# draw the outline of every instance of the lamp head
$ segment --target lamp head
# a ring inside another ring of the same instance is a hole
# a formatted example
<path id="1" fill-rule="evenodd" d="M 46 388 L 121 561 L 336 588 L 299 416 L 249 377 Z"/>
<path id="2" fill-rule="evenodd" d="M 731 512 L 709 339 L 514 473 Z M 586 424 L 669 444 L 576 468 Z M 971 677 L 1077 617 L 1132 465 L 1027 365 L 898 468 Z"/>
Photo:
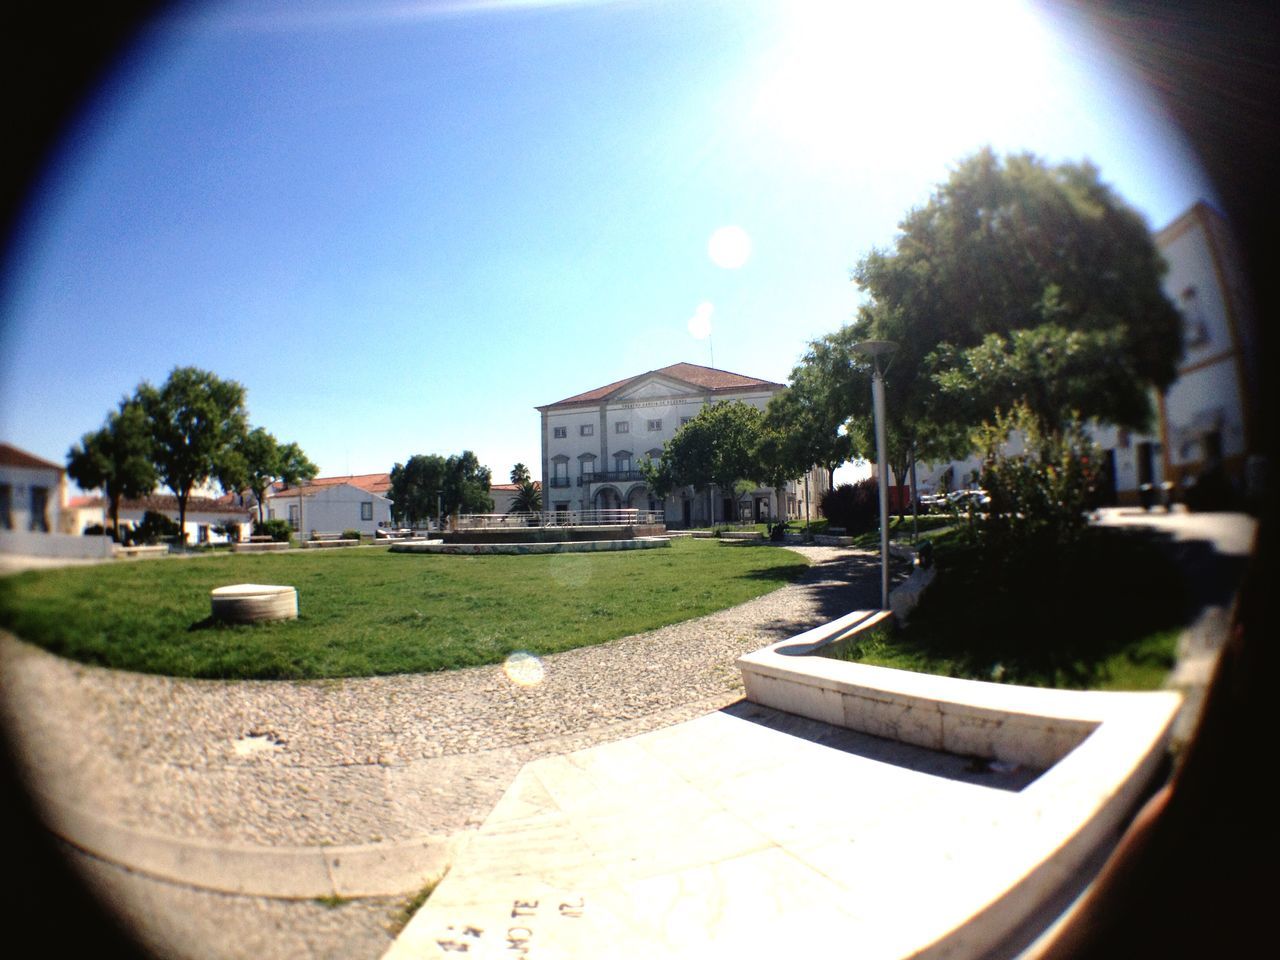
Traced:
<path id="1" fill-rule="evenodd" d="M 877 371 L 880 371 L 880 358 L 884 357 L 887 361 L 898 348 L 898 344 L 892 341 L 882 340 L 864 340 L 854 344 L 851 348 L 854 352 L 871 358 Z"/>

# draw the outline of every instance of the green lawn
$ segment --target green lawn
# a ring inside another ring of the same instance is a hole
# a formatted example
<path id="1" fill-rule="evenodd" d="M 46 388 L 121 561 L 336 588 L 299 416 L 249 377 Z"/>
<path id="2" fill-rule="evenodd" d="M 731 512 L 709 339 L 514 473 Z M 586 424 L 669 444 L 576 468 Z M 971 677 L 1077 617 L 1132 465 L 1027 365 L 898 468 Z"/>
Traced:
<path id="1" fill-rule="evenodd" d="M 1180 602 L 1185 593 L 1179 573 L 1164 553 L 1146 536 L 1125 531 L 1093 529 L 1078 550 L 1017 567 L 988 563 L 975 547 L 967 545 L 960 531 L 935 536 L 939 573 L 904 630 L 872 632 L 853 646 L 830 651 L 831 656 L 882 666 L 974 679 L 1081 689 L 1158 689 L 1175 663 L 1177 639 L 1189 613 Z"/>
<path id="2" fill-rule="evenodd" d="M 612 553 L 477 557 L 398 554 L 375 548 L 138 561 L 28 573 L 0 579 L 0 627 L 53 652 L 85 662 L 138 671 L 188 677 L 300 679 L 431 671 L 498 662 L 517 649 L 542 654 L 600 643 L 733 606 L 782 586 L 803 572 L 807 562 L 793 552 L 765 547 L 746 549 L 682 537 L 668 549 Z M 250 626 L 210 625 L 210 589 L 238 582 L 288 584 L 299 589 L 299 620 Z"/>

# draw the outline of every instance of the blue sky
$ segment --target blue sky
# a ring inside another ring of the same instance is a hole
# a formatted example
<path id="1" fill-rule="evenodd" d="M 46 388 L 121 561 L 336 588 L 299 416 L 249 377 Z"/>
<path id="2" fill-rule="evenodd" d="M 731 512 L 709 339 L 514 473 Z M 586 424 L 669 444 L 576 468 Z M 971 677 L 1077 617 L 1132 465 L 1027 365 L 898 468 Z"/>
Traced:
<path id="1" fill-rule="evenodd" d="M 152 27 L 86 111 L 39 188 L 4 279 L 0 335 L 0 438 L 55 461 L 144 378 L 158 384 L 175 365 L 198 365 L 245 384 L 252 422 L 301 445 L 328 475 L 383 471 L 416 453 L 474 451 L 502 480 L 517 459 L 538 468 L 540 419 L 532 407 L 681 360 L 784 381 L 810 341 L 848 322 L 859 300 L 848 271 L 869 249 L 891 245 L 899 219 L 973 150 L 1032 151 L 1052 161 L 1088 159 L 1157 228 L 1212 191 L 1157 105 L 1082 19 L 1025 3 L 522 2 L 318 2 L 236 2 L 180 6 Z M 740 267 L 713 262 L 707 242 L 721 226 L 741 227 L 751 251 Z M 711 317 L 709 340 L 689 333 L 693 316 Z"/>

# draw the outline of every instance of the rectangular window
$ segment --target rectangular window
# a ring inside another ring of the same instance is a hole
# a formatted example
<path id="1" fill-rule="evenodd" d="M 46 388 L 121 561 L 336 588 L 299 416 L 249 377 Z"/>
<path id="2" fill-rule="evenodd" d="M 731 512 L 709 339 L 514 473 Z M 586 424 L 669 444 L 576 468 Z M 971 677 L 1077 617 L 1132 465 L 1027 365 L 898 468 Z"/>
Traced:
<path id="1" fill-rule="evenodd" d="M 580 436 L 592 436 L 594 432 L 594 424 L 584 424 L 580 426 Z"/>
<path id="2" fill-rule="evenodd" d="M 622 434 L 629 433 L 629 422 L 623 421 L 615 423 L 615 433 Z"/>
<path id="3" fill-rule="evenodd" d="M 362 521 L 371 521 L 373 518 L 373 505 L 371 501 L 365 501 L 360 504 Z"/>
<path id="4" fill-rule="evenodd" d="M 651 419 L 647 421 L 647 428 L 649 432 L 657 432 L 662 430 L 663 421 L 660 419 Z"/>
<path id="5" fill-rule="evenodd" d="M 567 439 L 567 427 L 561 426 L 553 427 L 553 439 Z"/>
<path id="6" fill-rule="evenodd" d="M 32 486 L 30 490 L 31 510 L 29 521 L 29 530 L 40 532 L 50 532 L 47 514 L 48 496 L 48 488 L 40 486 Z"/>
<path id="7" fill-rule="evenodd" d="M 300 530 L 300 506 L 297 504 L 289 504 L 289 526 L 295 531 Z"/>
<path id="8" fill-rule="evenodd" d="M 13 524 L 12 517 L 12 488 L 10 484 L 0 484 L 0 529 L 12 529 Z"/>

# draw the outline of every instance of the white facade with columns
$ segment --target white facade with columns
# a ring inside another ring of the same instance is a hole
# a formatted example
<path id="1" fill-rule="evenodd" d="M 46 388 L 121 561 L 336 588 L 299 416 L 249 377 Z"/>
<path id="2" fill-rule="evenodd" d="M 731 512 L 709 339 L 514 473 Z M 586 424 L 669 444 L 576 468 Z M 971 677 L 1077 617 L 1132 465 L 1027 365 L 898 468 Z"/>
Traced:
<path id="1" fill-rule="evenodd" d="M 679 363 L 623 380 L 541 407 L 542 461 L 544 510 L 560 513 L 629 507 L 663 511 L 669 526 L 702 526 L 715 522 L 803 517 L 805 513 L 805 479 L 789 482 L 784 492 L 786 503 L 778 504 L 776 491 L 762 487 L 745 492 L 676 490 L 663 501 L 652 495 L 639 470 L 643 458 L 661 459 L 663 445 L 706 405 L 724 400 L 738 400 L 763 410 L 771 397 L 785 388 L 781 384 L 687 363 Z M 810 516 L 817 518 L 816 504 L 827 483 L 826 470 L 814 469 L 809 479 Z"/>

